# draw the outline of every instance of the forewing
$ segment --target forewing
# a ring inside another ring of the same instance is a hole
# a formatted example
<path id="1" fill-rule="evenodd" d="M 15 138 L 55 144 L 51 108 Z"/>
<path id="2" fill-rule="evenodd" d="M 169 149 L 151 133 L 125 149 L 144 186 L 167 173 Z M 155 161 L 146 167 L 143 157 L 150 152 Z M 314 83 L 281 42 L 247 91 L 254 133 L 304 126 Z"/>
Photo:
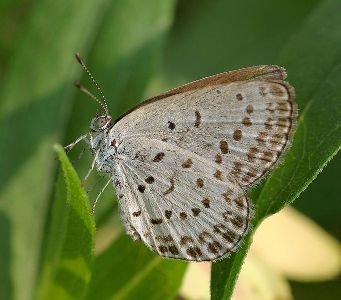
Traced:
<path id="1" fill-rule="evenodd" d="M 164 94 L 164 98 L 156 97 L 140 105 L 116 123 L 113 129 L 115 135 L 121 140 L 145 138 L 154 139 L 162 142 L 165 147 L 169 144 L 203 157 L 218 165 L 241 185 L 247 187 L 263 176 L 268 170 L 272 168 L 288 145 L 296 117 L 296 109 L 293 89 L 287 82 L 283 81 L 285 74 L 280 68 L 262 66 L 257 73 L 256 68 L 238 70 L 233 72 L 224 73 L 226 78 L 220 74 L 189 84 Z M 236 78 L 241 81 L 230 81 Z M 242 80 L 243 76 L 249 80 Z"/>
<path id="2" fill-rule="evenodd" d="M 249 203 L 240 186 L 232 178 L 228 177 L 224 169 L 204 158 L 170 144 L 165 144 L 153 139 L 140 137 L 139 139 L 131 139 L 125 143 L 125 155 L 119 163 L 115 183 L 118 194 L 122 220 L 128 233 L 135 239 L 144 241 L 151 249 L 160 255 L 180 259 L 201 261 L 206 260 L 215 260 L 235 250 L 240 243 L 248 228 L 252 211 Z"/>

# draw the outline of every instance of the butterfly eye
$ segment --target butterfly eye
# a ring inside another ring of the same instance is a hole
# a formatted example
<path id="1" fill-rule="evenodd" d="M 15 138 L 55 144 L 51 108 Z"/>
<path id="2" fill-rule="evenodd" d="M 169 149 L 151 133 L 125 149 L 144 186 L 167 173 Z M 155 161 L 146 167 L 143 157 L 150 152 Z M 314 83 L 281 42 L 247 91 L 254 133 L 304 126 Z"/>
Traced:
<path id="1" fill-rule="evenodd" d="M 98 126 L 99 128 L 105 125 L 106 123 L 106 118 L 99 118 L 98 122 Z"/>
<path id="2" fill-rule="evenodd" d="M 91 123 L 91 127 L 90 125 L 91 130 L 96 131 L 100 131 L 106 128 L 108 123 L 110 123 L 110 117 L 108 116 L 100 116 L 102 117 L 97 117 L 93 118 L 92 122 Z"/>

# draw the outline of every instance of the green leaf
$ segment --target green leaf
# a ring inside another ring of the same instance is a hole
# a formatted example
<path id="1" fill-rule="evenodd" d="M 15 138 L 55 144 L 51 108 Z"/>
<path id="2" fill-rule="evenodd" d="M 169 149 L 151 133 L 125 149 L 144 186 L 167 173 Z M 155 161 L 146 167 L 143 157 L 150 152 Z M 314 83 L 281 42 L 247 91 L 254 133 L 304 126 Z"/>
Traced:
<path id="1" fill-rule="evenodd" d="M 0 236 L 7 237 L 7 241 L 1 241 L 6 249 L 0 252 L 0 260 L 1 272 L 6 279 L 0 290 L 0 299 L 16 298 L 20 300 L 31 299 L 38 271 L 47 211 L 53 183 L 55 167 L 51 146 L 62 134 L 72 103 L 73 81 L 81 71 L 78 65 L 74 63 L 73 54 L 76 50 L 85 52 L 93 38 L 106 7 L 107 0 L 92 1 L 70 0 L 54 1 L 50 0 L 35 1 L 20 34 L 20 39 L 11 50 L 11 58 L 8 63 L 6 75 L 1 82 L 0 93 L 0 203 L 1 217 Z"/>
<path id="2" fill-rule="evenodd" d="M 320 5 L 301 28 L 289 42 L 284 49 L 281 57 L 282 65 L 286 66 L 289 74 L 294 74 L 289 79 L 296 89 L 297 99 L 298 104 L 301 109 L 292 147 L 286 156 L 281 166 L 273 171 L 261 191 L 256 202 L 256 215 L 253 221 L 253 232 L 264 218 L 279 211 L 284 205 L 295 200 L 339 150 L 341 143 L 341 93 L 340 89 L 341 81 L 341 60 L 339 55 L 341 50 L 341 28 L 339 20 L 339 12 L 341 8 L 341 2 L 334 0 L 329 0 Z M 241 251 L 230 258 L 214 264 L 212 270 L 212 299 L 227 299 L 231 297 L 236 279 L 247 251 L 247 244 Z M 248 245 L 251 237 L 251 232 L 246 240 Z"/>
<path id="3" fill-rule="evenodd" d="M 46 244 L 46 254 L 42 264 L 43 268 L 42 270 L 36 299 L 82 299 L 90 280 L 92 263 L 95 232 L 95 225 L 91 212 L 87 196 L 82 188 L 77 174 L 70 163 L 61 145 L 55 147 L 61 165 L 62 173 L 58 178 L 56 191 L 51 216 L 50 228 Z"/>
<path id="4" fill-rule="evenodd" d="M 131 238 L 125 235 L 121 235 L 106 251 L 97 257 L 94 264 L 93 275 L 86 299 L 113 299 L 117 300 L 130 299 L 174 299 L 181 283 L 183 275 L 187 265 L 185 262 L 170 260 L 165 260 L 154 254 L 144 245 L 140 243 L 131 242 Z"/>

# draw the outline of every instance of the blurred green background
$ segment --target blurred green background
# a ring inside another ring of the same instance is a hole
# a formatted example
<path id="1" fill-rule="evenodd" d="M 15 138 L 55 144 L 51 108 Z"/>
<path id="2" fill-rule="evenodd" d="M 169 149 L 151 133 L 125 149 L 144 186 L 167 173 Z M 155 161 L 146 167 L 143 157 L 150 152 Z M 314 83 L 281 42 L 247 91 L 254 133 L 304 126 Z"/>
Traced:
<path id="1" fill-rule="evenodd" d="M 80 78 L 89 89 L 95 90 L 74 59 L 74 53 L 79 50 L 106 95 L 113 118 L 117 117 L 138 101 L 177 85 L 209 75 L 246 66 L 262 64 L 286 64 L 289 82 L 299 82 L 300 68 L 318 72 L 321 61 L 332 67 L 335 53 L 341 53 L 341 22 L 334 24 L 333 36 L 340 44 L 332 47 L 327 42 L 323 48 L 324 34 L 328 37 L 329 27 L 322 21 L 335 18 L 333 12 L 341 12 L 340 1 L 305 0 L 272 1 L 268 0 L 222 1 L 168 0 L 164 1 L 110 0 L 91 1 L 69 0 L 54 1 L 50 0 L 2 0 L 0 7 L 0 240 L 0 299 L 31 299 L 41 266 L 51 210 L 51 202 L 54 194 L 57 164 L 51 145 L 57 142 L 66 145 L 88 130 L 89 123 L 97 108 L 95 103 L 74 89 L 73 81 Z M 295 201 L 294 206 L 321 226 L 339 240 L 341 236 L 340 216 L 341 212 L 340 189 L 341 157 L 339 153 L 329 163 L 318 177 Z M 291 282 L 294 299 L 340 299 L 341 291 L 340 283 L 336 281 L 309 283 Z M 98 207 L 97 226 L 103 225 L 117 213 L 112 190 L 106 192 Z M 295 52 L 293 47 L 295 40 L 307 26 L 319 22 L 322 29 L 320 39 L 315 40 L 307 36 L 305 51 Z M 91 160 L 86 153 L 83 158 L 74 164 L 82 179 Z M 299 98 L 304 92 L 305 86 L 295 86 L 299 108 L 303 109 L 309 99 Z M 79 146 L 69 156 L 75 160 L 83 146 Z M 93 200 L 98 191 L 97 185 L 89 194 Z M 320 62 L 316 67 L 306 62 L 315 60 Z M 320 47 L 324 49 L 324 56 L 315 50 Z M 95 186 L 95 178 L 88 186 Z M 293 53 L 288 60 L 287 52 Z"/>

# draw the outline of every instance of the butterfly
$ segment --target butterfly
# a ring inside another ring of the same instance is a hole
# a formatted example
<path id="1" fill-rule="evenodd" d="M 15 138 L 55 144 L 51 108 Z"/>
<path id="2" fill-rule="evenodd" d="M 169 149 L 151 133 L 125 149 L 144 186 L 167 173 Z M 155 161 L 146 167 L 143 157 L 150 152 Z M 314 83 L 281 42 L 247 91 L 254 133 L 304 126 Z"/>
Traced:
<path id="1" fill-rule="evenodd" d="M 134 240 L 144 242 L 151 250 L 164 257 L 196 261 L 213 261 L 227 256 L 238 248 L 248 231 L 253 213 L 252 204 L 246 194 L 248 189 L 267 174 L 276 165 L 289 145 L 294 129 L 297 112 L 293 87 L 285 81 L 286 73 L 283 68 L 273 65 L 254 66 L 210 76 L 179 87 L 140 103 L 114 121 L 109 114 L 105 99 L 93 77 L 77 53 L 77 59 L 101 93 L 103 100 L 99 100 L 78 82 L 78 88 L 96 100 L 104 111 L 92 119 L 90 127 L 91 132 L 79 138 L 66 149 L 70 149 L 82 139 L 88 144 L 94 156 L 91 170 L 95 168 L 100 172 L 109 174 L 110 178 L 103 190 L 112 182 L 115 188 L 119 204 L 121 219 L 126 231 Z"/>

